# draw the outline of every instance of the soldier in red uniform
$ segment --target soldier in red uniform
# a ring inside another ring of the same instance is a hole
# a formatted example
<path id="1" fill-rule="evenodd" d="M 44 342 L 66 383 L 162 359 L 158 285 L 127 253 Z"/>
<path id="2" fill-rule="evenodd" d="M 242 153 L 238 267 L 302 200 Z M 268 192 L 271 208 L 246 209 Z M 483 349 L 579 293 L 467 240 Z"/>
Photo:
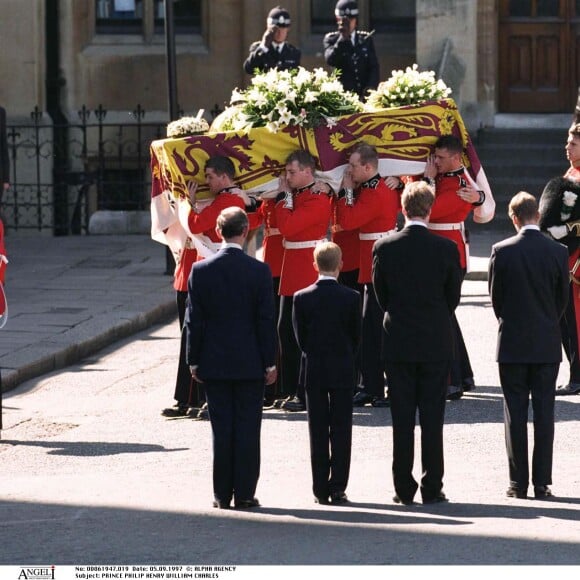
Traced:
<path id="1" fill-rule="evenodd" d="M 370 403 L 374 406 L 387 406 L 388 402 L 385 396 L 384 373 L 384 366 L 381 361 L 382 324 L 383 314 L 377 302 L 372 283 L 372 249 L 376 240 L 395 231 L 397 217 L 400 207 L 400 197 L 398 192 L 388 186 L 378 173 L 378 154 L 374 147 L 361 141 L 353 148 L 338 196 L 337 209 L 337 229 L 348 231 L 357 230 L 359 239 L 359 274 L 358 281 L 364 288 L 361 351 L 361 361 L 362 387 L 353 400 L 354 406 L 360 406 Z"/>
<path id="2" fill-rule="evenodd" d="M 477 188 L 462 163 L 463 146 L 459 139 L 450 135 L 439 138 L 435 145 L 434 155 L 427 161 L 423 179 L 434 187 L 436 198 L 432 208 L 428 226 L 433 233 L 452 240 L 458 245 L 461 268 L 465 276 L 468 261 L 467 236 L 464 221 L 473 209 L 485 203 L 485 193 Z M 450 401 L 460 399 L 464 391 L 473 390 L 475 387 L 472 370 L 462 334 L 455 315 L 452 316 L 455 335 L 455 347 L 454 360 L 451 366 L 450 381 L 447 397 Z"/>
<path id="3" fill-rule="evenodd" d="M 567 308 L 561 320 L 562 343 L 570 365 L 570 375 L 568 384 L 556 387 L 556 396 L 580 394 L 580 202 L 578 198 L 580 194 L 580 124 L 574 123 L 569 130 L 565 148 L 570 167 L 563 176 L 550 180 L 544 189 L 540 201 L 540 227 L 551 234 L 553 238 L 567 246 L 569 257 L 569 268 L 571 273 L 570 292 Z"/>
<path id="4" fill-rule="evenodd" d="M 331 197 L 315 183 L 315 158 L 305 150 L 297 150 L 287 157 L 284 177 L 280 179 L 280 184 L 275 203 L 275 216 L 278 228 L 283 238 L 284 251 L 282 267 L 280 275 L 280 314 L 278 324 L 278 331 L 280 343 L 281 391 L 287 397 L 280 407 L 289 411 L 305 411 L 304 388 L 299 379 L 300 351 L 294 335 L 292 323 L 293 296 L 295 292 L 316 282 L 317 274 L 313 264 L 313 248 L 322 240 L 326 239 L 331 216 Z"/>
<path id="5" fill-rule="evenodd" d="M 235 168 L 233 163 L 229 158 L 222 156 L 215 156 L 208 159 L 205 165 L 205 178 L 211 194 L 214 196 L 212 202 L 202 207 L 196 201 L 197 182 L 190 182 L 189 186 L 190 196 L 188 203 L 181 203 L 179 209 L 181 222 L 195 238 L 194 242 L 198 261 L 217 252 L 221 245 L 221 240 L 215 230 L 217 218 L 222 210 L 231 207 L 239 207 L 249 213 L 257 211 L 256 201 L 251 198 L 235 184 Z"/>

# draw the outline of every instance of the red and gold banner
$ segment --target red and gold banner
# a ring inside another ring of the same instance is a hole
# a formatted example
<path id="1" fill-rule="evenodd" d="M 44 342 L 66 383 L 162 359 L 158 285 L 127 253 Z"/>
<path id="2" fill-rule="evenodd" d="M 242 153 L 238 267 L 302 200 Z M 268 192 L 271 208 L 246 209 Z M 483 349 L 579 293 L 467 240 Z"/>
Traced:
<path id="1" fill-rule="evenodd" d="M 177 220 L 174 201 L 187 194 L 187 181 L 194 180 L 198 182 L 198 198 L 202 199 L 209 194 L 204 179 L 204 164 L 210 156 L 221 155 L 229 157 L 235 163 L 237 184 L 245 190 L 256 192 L 275 188 L 287 156 L 296 149 L 306 149 L 317 158 L 319 166 L 318 176 L 337 189 L 347 163 L 349 151 L 354 144 L 362 140 L 376 146 L 380 159 L 379 170 L 382 175 L 415 175 L 423 172 L 425 162 L 433 150 L 433 145 L 440 136 L 452 134 L 460 138 L 465 148 L 464 163 L 479 188 L 486 192 L 486 204 L 477 210 L 475 219 L 482 222 L 489 221 L 493 216 L 495 203 L 477 155 L 455 103 L 453 99 L 350 115 L 331 120 L 328 125 L 310 129 L 290 125 L 275 134 L 265 127 L 242 132 L 211 133 L 204 135 L 154 141 L 151 146 L 152 190 L 152 236 L 156 240 L 173 245 L 167 238 L 168 231 Z"/>

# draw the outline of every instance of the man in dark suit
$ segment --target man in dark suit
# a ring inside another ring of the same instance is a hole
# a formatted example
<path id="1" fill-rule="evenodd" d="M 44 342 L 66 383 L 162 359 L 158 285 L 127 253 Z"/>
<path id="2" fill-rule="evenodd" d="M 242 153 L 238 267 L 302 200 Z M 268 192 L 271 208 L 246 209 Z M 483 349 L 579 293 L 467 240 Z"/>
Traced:
<path id="1" fill-rule="evenodd" d="M 345 492 L 349 476 L 351 452 L 353 394 L 356 382 L 356 365 L 355 360 L 361 332 L 361 309 L 359 293 L 338 283 L 337 279 L 342 265 L 342 255 L 340 247 L 331 241 L 317 245 L 314 251 L 314 266 L 319 274 L 317 282 L 295 293 L 293 307 L 293 325 L 296 338 L 302 352 L 301 374 L 304 378 L 310 441 L 311 463 L 315 501 L 322 503 L 343 504 L 348 501 Z"/>
<path id="2" fill-rule="evenodd" d="M 386 373 L 389 378 L 389 392 L 393 425 L 393 475 L 396 494 L 393 499 L 397 503 L 412 504 L 418 485 L 413 476 L 415 416 L 418 408 L 421 430 L 421 453 L 422 465 L 421 494 L 423 503 L 437 503 L 447 500 L 442 490 L 444 466 L 443 451 L 443 429 L 446 392 L 453 350 L 452 337 L 452 317 L 460 299 L 462 277 L 457 246 L 454 242 L 433 234 L 426 227 L 435 197 L 433 190 L 426 182 L 414 182 L 406 185 L 402 198 L 402 206 L 407 225 L 403 230 L 376 242 L 373 251 L 373 282 L 378 302 L 384 312 L 384 354 Z"/>
<path id="3" fill-rule="evenodd" d="M 509 214 L 518 234 L 493 246 L 489 266 L 489 288 L 493 307 L 499 323 L 497 358 L 504 399 L 504 418 L 506 443 L 509 465 L 510 485 L 507 492 L 508 497 L 526 498 L 529 480 L 527 427 L 529 398 L 531 393 L 534 422 L 534 444 L 532 464 L 532 481 L 536 498 L 549 498 L 552 494 L 550 490 L 553 450 L 555 385 L 561 360 L 561 341 L 560 320 L 565 310 L 568 299 L 568 254 L 564 246 L 545 237 L 538 229 L 539 214 L 537 202 L 530 193 L 520 192 L 509 203 Z"/>
<path id="4" fill-rule="evenodd" d="M 270 384 L 276 380 L 276 325 L 271 272 L 267 265 L 244 254 L 243 247 L 249 228 L 247 215 L 241 208 L 230 207 L 220 212 L 215 229 L 224 240 L 223 248 L 213 256 L 192 266 L 188 284 L 189 301 L 186 318 L 187 340 L 187 360 L 194 380 L 204 384 L 213 436 L 213 471 L 214 507 L 229 509 L 232 497 L 237 508 L 250 508 L 260 505 L 254 496 L 260 470 L 260 433 L 265 384 Z"/>

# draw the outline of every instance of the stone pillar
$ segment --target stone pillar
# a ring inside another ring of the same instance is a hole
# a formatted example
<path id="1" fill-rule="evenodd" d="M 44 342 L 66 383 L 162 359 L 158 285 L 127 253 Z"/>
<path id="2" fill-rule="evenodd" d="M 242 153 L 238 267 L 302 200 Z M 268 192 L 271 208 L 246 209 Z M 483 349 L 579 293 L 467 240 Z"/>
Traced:
<path id="1" fill-rule="evenodd" d="M 448 39 L 451 50 L 448 58 L 452 60 L 452 64 L 448 69 L 450 78 L 444 79 L 453 90 L 452 96 L 456 101 L 466 124 L 470 130 L 476 130 L 480 125 L 478 106 L 477 74 L 478 70 L 478 56 L 477 3 L 472 0 L 416 0 L 417 24 L 417 63 L 421 69 L 438 71 Z"/>

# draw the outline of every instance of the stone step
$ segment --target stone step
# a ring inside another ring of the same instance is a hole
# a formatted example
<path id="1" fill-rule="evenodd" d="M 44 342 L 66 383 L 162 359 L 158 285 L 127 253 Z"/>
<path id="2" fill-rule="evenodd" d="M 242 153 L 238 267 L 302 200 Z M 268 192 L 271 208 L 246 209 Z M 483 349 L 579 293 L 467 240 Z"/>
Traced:
<path id="1" fill-rule="evenodd" d="M 475 148 L 504 145 L 523 145 L 527 146 L 532 145 L 550 145 L 564 147 L 567 136 L 567 129 L 558 128 L 554 129 L 500 129 L 491 128 L 479 130 L 473 139 Z"/>

